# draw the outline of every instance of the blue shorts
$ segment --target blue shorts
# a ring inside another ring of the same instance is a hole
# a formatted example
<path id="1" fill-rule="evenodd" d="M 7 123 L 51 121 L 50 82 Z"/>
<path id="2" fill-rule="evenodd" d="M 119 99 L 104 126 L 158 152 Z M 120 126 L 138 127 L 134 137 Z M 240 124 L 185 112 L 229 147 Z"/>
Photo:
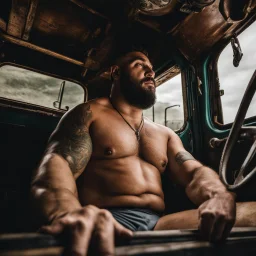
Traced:
<path id="1" fill-rule="evenodd" d="M 109 208 L 106 210 L 110 211 L 114 218 L 122 225 L 128 229 L 132 231 L 144 231 L 153 230 L 156 224 L 157 223 L 161 216 L 157 213 L 147 209 L 133 208 Z"/>

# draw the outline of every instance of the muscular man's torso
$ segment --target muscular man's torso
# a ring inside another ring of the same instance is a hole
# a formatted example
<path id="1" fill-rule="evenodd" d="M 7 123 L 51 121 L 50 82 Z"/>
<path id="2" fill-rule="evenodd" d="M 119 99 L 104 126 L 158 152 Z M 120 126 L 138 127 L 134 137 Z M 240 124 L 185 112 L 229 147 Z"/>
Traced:
<path id="1" fill-rule="evenodd" d="M 93 150 L 91 158 L 86 168 L 79 178 L 77 182 L 79 197 L 82 205 L 92 204 L 102 208 L 113 207 L 139 207 L 151 209 L 160 212 L 164 210 L 164 198 L 161 181 L 161 175 L 164 171 L 167 165 L 167 145 L 169 133 L 166 128 L 153 123 L 145 118 L 145 122 L 140 134 L 140 139 L 138 142 L 134 132 L 116 111 L 111 106 L 108 99 L 100 99 L 91 106 L 94 121 L 90 124 L 90 135 L 92 140 Z M 131 119 L 126 119 L 132 123 Z"/>

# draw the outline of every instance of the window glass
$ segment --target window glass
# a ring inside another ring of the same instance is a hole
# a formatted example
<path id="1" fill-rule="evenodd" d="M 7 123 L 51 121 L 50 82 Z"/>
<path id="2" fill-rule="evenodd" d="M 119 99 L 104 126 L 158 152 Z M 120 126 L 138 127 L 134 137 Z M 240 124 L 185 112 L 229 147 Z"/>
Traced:
<path id="1" fill-rule="evenodd" d="M 183 126 L 184 122 L 184 115 L 183 100 L 182 93 L 181 76 L 180 74 L 157 87 L 156 91 L 157 101 L 153 107 L 144 111 L 144 115 L 149 118 L 153 121 L 161 125 L 165 125 L 174 130 L 179 130 Z"/>
<path id="2" fill-rule="evenodd" d="M 84 101 L 84 89 L 78 84 L 60 79 L 55 78 L 28 70 L 13 66 L 6 65 L 0 68 L 0 97 L 6 98 L 19 101 L 38 105 L 50 108 L 58 109 L 59 107 L 66 110 L 71 108 Z M 59 101 L 60 89 L 64 85 L 63 95 L 61 105 L 57 102 Z"/>
<path id="3" fill-rule="evenodd" d="M 250 79 L 252 75 L 256 68 L 256 49 L 255 45 L 256 37 L 256 21 L 251 26 L 246 29 L 243 33 L 238 36 L 239 41 L 242 49 L 243 55 L 240 64 L 237 68 L 233 66 L 233 51 L 230 43 L 225 49 L 224 49 L 219 58 L 218 64 L 218 68 L 220 84 L 221 89 L 224 89 L 224 94 L 221 98 L 222 103 L 224 124 L 230 123 L 234 121 L 237 112 L 243 96 Z M 254 95 L 246 116 L 248 118 L 256 115 L 256 95 Z"/>

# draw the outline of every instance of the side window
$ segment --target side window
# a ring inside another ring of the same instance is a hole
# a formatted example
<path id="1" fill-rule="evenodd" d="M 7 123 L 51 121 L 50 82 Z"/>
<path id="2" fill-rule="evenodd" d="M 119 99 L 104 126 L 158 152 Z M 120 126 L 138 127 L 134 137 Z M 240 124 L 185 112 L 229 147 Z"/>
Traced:
<path id="1" fill-rule="evenodd" d="M 164 125 L 170 128 L 175 131 L 181 129 L 184 123 L 184 111 L 182 91 L 181 76 L 180 74 L 175 77 L 171 79 L 157 87 L 156 91 L 157 101 L 153 107 L 144 111 L 144 115 L 149 118 L 153 121 L 159 124 Z"/>
<path id="2" fill-rule="evenodd" d="M 222 104 L 223 116 L 224 124 L 230 123 L 234 121 L 237 112 L 243 96 L 250 79 L 252 75 L 256 68 L 256 49 L 255 45 L 256 37 L 256 21 L 251 26 L 246 29 L 243 33 L 238 36 L 239 41 L 242 49 L 243 55 L 240 63 L 238 67 L 233 67 L 233 51 L 230 43 L 225 49 L 224 49 L 219 58 L 218 65 L 218 69 L 220 85 L 220 89 L 224 89 L 224 94 L 221 98 Z M 247 113 L 246 118 L 248 118 L 256 115 L 256 94 L 253 98 Z"/>
<path id="3" fill-rule="evenodd" d="M 67 110 L 75 106 L 80 103 L 84 102 L 85 92 L 81 85 L 71 82 L 41 74 L 32 71 L 17 67 L 8 65 L 0 67 L 0 97 L 18 101 L 37 105 L 54 109 L 60 109 Z"/>

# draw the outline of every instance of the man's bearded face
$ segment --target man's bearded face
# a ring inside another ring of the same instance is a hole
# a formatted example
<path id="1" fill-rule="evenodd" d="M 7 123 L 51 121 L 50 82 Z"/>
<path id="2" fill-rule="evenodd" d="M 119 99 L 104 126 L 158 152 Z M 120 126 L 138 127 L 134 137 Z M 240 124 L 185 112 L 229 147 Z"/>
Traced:
<path id="1" fill-rule="evenodd" d="M 122 68 L 120 75 L 120 88 L 123 95 L 126 101 L 130 104 L 141 109 L 146 109 L 151 107 L 155 104 L 156 98 L 155 89 L 155 85 L 153 89 L 153 87 L 143 86 L 143 83 L 152 82 L 155 84 L 154 78 L 150 77 L 145 77 L 140 80 L 136 80 L 131 77 L 128 73 L 128 72 L 123 69 Z"/>

